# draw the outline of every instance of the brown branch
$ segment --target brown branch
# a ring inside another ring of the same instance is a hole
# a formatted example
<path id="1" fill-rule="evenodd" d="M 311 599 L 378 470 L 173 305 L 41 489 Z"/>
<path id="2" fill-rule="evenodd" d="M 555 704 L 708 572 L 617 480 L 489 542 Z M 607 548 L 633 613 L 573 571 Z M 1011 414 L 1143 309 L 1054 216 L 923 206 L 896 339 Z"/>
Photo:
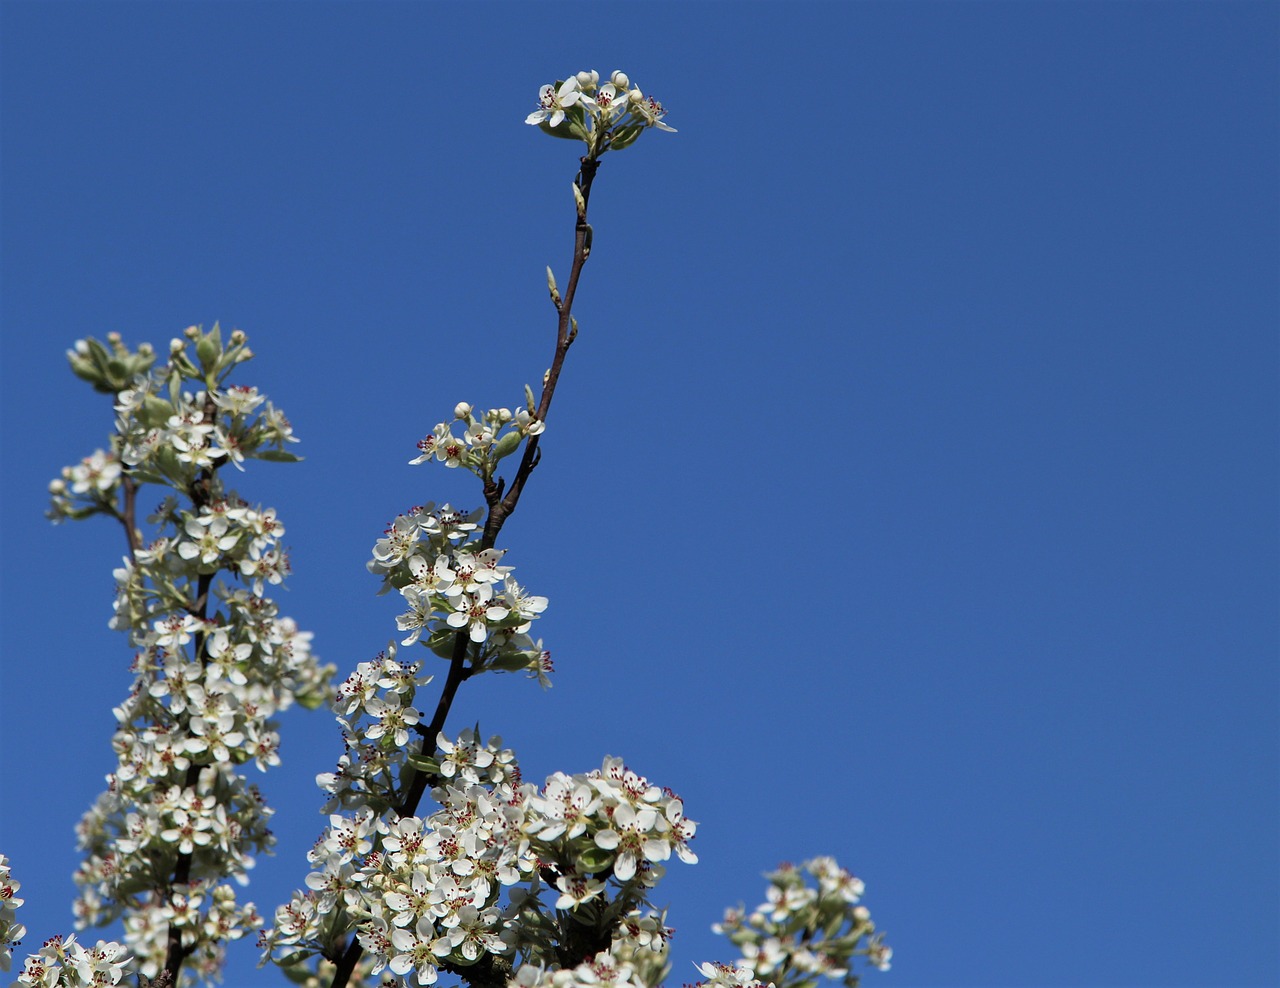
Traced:
<path id="1" fill-rule="evenodd" d="M 598 160 L 583 157 L 576 182 L 582 197 L 582 208 L 578 212 L 575 228 L 575 244 L 568 282 L 557 307 L 559 314 L 556 343 L 552 363 L 543 386 L 536 415 L 540 422 L 546 421 L 565 358 L 575 336 L 572 307 L 582 269 L 589 255 L 590 228 L 587 222 L 587 209 L 592 184 L 598 165 Z M 482 548 L 491 548 L 507 518 L 514 512 L 525 484 L 539 460 L 540 435 L 528 437 L 518 470 L 502 500 L 491 504 L 482 539 Z"/>
<path id="2" fill-rule="evenodd" d="M 130 562 L 136 565 L 136 554 L 139 549 L 136 522 L 136 507 L 137 485 L 126 466 L 122 473 L 123 501 L 123 512 L 119 517 L 126 532 Z"/>
<path id="3" fill-rule="evenodd" d="M 194 652 L 203 669 L 208 663 L 206 623 L 213 573 L 202 573 L 198 575 L 195 599 L 187 605 L 187 611 L 199 619 L 200 627 L 194 638 Z M 181 967 L 194 949 L 182 946 L 181 929 L 176 923 L 170 923 L 167 935 L 166 959 L 161 974 L 169 977 L 174 985 L 179 984 Z M 217 465 L 200 470 L 187 492 L 196 511 L 209 504 Z M 190 883 L 194 852 L 180 852 L 176 861 L 172 879 L 165 894 L 171 898 L 176 888 Z M 188 765 L 183 789 L 196 789 L 203 764 L 196 763 L 194 757 Z M 203 412 L 204 421 L 213 421 L 217 413 L 217 407 L 210 394 L 206 396 Z"/>
<path id="4" fill-rule="evenodd" d="M 559 316 L 553 360 L 545 380 L 536 413 L 537 421 L 545 422 L 567 353 L 576 335 L 572 306 L 581 272 L 590 252 L 590 228 L 586 221 L 587 205 L 598 162 L 595 158 L 582 157 L 576 183 L 582 195 L 582 206 L 577 212 L 573 259 L 565 291 L 556 306 Z M 526 482 L 541 458 L 538 434 L 527 438 L 521 461 L 514 478 L 503 497 L 504 478 L 485 483 L 484 493 L 488 510 L 481 541 L 481 549 L 492 548 L 504 524 L 514 511 Z M 425 729 L 417 725 L 426 751 L 429 744 L 434 751 L 435 739 L 443 729 L 459 685 L 474 672 L 466 665 L 470 635 L 465 628 L 456 634 L 449 672 L 431 724 Z M 443 969 L 460 977 L 476 988 L 505 985 L 509 971 L 491 954 L 482 961 L 469 967 L 441 964 Z M 428 785 L 436 785 L 440 780 L 432 773 L 416 770 L 410 776 L 408 789 L 395 811 L 402 817 L 414 815 Z M 336 963 L 331 988 L 345 988 L 364 951 L 355 934 Z"/>

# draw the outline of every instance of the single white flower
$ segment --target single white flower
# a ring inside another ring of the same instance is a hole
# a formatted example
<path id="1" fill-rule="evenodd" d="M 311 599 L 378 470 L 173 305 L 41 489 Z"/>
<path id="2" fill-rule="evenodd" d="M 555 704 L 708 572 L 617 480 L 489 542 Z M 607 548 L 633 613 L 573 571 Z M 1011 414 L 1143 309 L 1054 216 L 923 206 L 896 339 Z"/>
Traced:
<path id="1" fill-rule="evenodd" d="M 578 78 L 571 77 L 563 82 L 558 89 L 550 85 L 543 85 L 539 91 L 539 108 L 526 117 L 526 124 L 537 125 L 546 120 L 551 127 L 557 127 L 563 120 L 567 109 L 586 97 L 584 93 L 580 91 Z"/>
<path id="2" fill-rule="evenodd" d="M 645 125 L 669 132 L 676 132 L 676 129 L 662 122 L 662 118 L 666 115 L 666 109 L 662 104 L 652 97 L 645 97 L 639 89 L 634 89 L 627 93 L 631 111 L 643 121 Z"/>
<path id="3" fill-rule="evenodd" d="M 456 609 L 448 615 L 447 624 L 451 627 L 458 629 L 469 626 L 471 641 L 478 643 L 483 642 L 488 638 L 488 621 L 500 621 L 508 616 L 509 610 L 506 606 L 493 600 L 493 586 L 485 583 L 469 593 L 464 593 L 450 601 Z"/>

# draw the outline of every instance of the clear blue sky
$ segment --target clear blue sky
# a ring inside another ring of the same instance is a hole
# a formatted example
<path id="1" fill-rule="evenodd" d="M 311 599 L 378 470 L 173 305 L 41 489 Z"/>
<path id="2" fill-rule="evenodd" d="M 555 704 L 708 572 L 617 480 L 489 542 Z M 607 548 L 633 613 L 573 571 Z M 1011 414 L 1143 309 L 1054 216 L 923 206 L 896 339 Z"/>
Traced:
<path id="1" fill-rule="evenodd" d="M 111 408 L 68 373 L 62 352 L 84 334 L 164 342 L 193 322 L 245 329 L 259 355 L 241 379 L 268 392 L 294 421 L 305 464 L 255 466 L 238 488 L 282 513 L 295 571 L 282 602 L 344 673 L 392 638 L 397 607 L 363 568 L 374 539 L 395 513 L 429 499 L 479 503 L 459 475 L 406 465 L 416 440 L 459 401 L 511 405 L 548 363 L 553 331 L 542 267 L 569 262 L 575 148 L 523 125 L 541 83 L 579 68 L 621 69 L 667 104 L 679 135 L 649 133 L 630 151 L 605 157 L 591 200 L 596 239 L 576 309 L 583 326 L 551 414 L 543 462 L 501 539 L 519 576 L 552 604 L 540 627 L 557 659 L 552 692 L 515 678 L 468 682 L 449 723 L 503 734 L 533 779 L 616 755 L 685 798 L 702 863 L 669 870 L 676 984 L 697 977 L 689 963 L 727 955 L 707 928 L 728 904 L 759 901 L 763 871 L 784 860 L 831 852 L 868 882 L 867 901 L 897 954 L 873 985 L 1272 985 L 1278 983 L 1277 369 L 1280 7 L 1272 3 L 1009 3 L 580 5 L 15 3 L 3 4 L 3 797 L 0 842 L 23 886 L 30 947 L 69 926 L 74 825 L 110 770 L 111 708 L 129 687 L 127 643 L 106 628 L 122 537 L 106 521 L 54 529 L 42 519 L 48 478 L 106 441 Z M 265 913 L 303 881 L 303 854 L 323 825 L 313 781 L 340 753 L 330 715 L 301 713 L 286 720 L 283 768 L 264 777 L 281 846 L 257 867 L 251 895 Z M 227 977 L 231 988 L 281 983 L 244 945 Z"/>

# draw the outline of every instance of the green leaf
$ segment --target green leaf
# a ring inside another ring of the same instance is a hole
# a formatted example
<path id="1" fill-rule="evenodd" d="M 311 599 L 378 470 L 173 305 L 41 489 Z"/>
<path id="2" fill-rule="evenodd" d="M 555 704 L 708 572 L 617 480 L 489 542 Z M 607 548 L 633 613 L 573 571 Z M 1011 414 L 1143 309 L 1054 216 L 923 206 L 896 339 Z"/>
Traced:
<path id="1" fill-rule="evenodd" d="M 634 143 L 645 128 L 641 125 L 635 124 L 614 131 L 608 149 L 614 151 L 624 149 Z"/>
<path id="2" fill-rule="evenodd" d="M 580 867 L 587 872 L 599 872 L 611 867 L 615 856 L 613 851 L 593 846 L 585 849 L 578 856 Z"/>
<path id="3" fill-rule="evenodd" d="M 284 450 L 265 449 L 258 450 L 253 453 L 254 458 L 267 461 L 289 463 L 300 462 L 303 458 L 297 455 Z"/>
<path id="4" fill-rule="evenodd" d="M 440 770 L 439 761 L 437 758 L 425 756 L 418 754 L 408 754 L 406 757 L 407 762 L 416 769 L 434 775 L 438 775 Z"/>

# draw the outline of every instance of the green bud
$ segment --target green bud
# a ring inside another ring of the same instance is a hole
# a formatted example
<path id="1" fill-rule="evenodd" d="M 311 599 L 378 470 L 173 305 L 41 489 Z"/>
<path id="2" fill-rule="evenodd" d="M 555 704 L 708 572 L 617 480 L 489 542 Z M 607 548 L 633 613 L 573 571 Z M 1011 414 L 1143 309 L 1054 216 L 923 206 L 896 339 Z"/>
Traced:
<path id="1" fill-rule="evenodd" d="M 561 302 L 561 298 L 554 275 L 549 264 L 546 268 L 547 282 L 550 295 L 555 306 L 559 309 Z"/>
<path id="2" fill-rule="evenodd" d="M 92 384 L 97 392 L 115 394 L 131 386 L 136 377 L 146 373 L 154 362 L 155 356 L 150 347 L 141 347 L 138 353 L 130 353 L 121 342 L 118 334 L 113 333 L 108 335 L 113 347 L 109 350 L 96 340 L 91 338 L 77 342 L 74 349 L 66 352 L 73 373 Z"/>
<path id="3" fill-rule="evenodd" d="M 206 375 L 215 372 L 219 361 L 222 355 L 222 345 L 219 325 L 215 323 L 211 331 L 207 334 L 202 334 L 196 342 L 196 352 L 203 371 Z"/>
<path id="4" fill-rule="evenodd" d="M 506 433 L 496 442 L 491 451 L 492 461 L 496 462 L 509 455 L 519 447 L 523 437 L 518 431 L 513 430 Z"/>

